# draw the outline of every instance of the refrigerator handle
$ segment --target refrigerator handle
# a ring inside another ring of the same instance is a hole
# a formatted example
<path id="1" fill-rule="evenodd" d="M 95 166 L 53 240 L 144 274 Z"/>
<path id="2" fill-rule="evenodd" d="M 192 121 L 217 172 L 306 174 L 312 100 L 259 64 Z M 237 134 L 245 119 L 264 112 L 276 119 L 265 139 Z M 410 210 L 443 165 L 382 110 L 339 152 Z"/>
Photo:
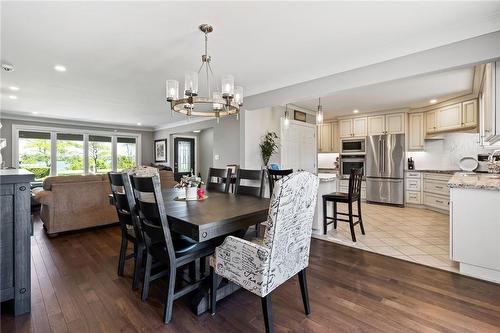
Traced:
<path id="1" fill-rule="evenodd" d="M 381 144 L 382 140 L 380 139 L 379 138 L 378 144 L 379 162 L 378 164 L 379 168 L 379 175 L 382 174 L 382 151 Z"/>
<path id="2" fill-rule="evenodd" d="M 382 140 L 382 172 L 385 173 L 385 140 Z"/>

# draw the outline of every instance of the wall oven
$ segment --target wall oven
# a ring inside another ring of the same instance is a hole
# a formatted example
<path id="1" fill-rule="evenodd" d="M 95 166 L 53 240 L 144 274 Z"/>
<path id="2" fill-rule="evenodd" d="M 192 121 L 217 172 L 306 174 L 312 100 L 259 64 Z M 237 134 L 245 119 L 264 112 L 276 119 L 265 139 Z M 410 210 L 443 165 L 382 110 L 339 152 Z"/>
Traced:
<path id="1" fill-rule="evenodd" d="M 352 155 L 361 154 L 365 154 L 366 150 L 365 149 L 366 139 L 364 138 L 357 138 L 353 139 L 342 139 L 341 142 L 341 154 L 354 154 Z"/>
<path id="2" fill-rule="evenodd" d="M 363 174 L 364 176 L 365 160 L 365 155 L 342 155 L 341 158 L 341 178 L 349 178 L 351 170 L 354 169 L 361 169 L 363 170 Z"/>

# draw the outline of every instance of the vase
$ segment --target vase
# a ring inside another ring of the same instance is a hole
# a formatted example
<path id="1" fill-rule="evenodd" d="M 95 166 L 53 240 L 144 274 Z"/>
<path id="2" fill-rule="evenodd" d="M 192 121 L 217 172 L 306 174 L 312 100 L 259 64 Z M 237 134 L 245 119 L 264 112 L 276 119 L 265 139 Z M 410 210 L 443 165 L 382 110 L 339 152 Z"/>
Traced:
<path id="1" fill-rule="evenodd" d="M 186 200 L 197 200 L 197 187 L 186 187 Z"/>

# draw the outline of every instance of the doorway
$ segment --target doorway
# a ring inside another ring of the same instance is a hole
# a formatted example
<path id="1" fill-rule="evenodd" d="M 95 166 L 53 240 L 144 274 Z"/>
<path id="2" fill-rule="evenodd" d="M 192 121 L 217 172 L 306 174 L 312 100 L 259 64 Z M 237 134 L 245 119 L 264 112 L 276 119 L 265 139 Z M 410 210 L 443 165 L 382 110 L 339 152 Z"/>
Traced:
<path id="1" fill-rule="evenodd" d="M 195 139 L 186 137 L 174 137 L 174 177 L 177 182 L 185 175 L 190 175 L 191 173 L 195 174 Z"/>

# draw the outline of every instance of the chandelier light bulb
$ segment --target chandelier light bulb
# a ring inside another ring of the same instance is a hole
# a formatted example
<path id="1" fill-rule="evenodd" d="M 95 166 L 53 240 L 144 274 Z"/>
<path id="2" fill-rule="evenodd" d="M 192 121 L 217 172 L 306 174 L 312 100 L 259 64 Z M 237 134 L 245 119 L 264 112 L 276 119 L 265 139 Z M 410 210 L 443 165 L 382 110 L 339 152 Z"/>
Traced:
<path id="1" fill-rule="evenodd" d="M 222 79 L 222 91 L 223 97 L 233 97 L 234 95 L 234 77 L 231 75 L 225 75 Z"/>
<path id="2" fill-rule="evenodd" d="M 243 104 L 243 87 L 239 86 L 236 86 L 234 89 L 234 101 L 240 106 L 244 105 Z"/>
<path id="3" fill-rule="evenodd" d="M 166 95 L 167 101 L 171 101 L 177 99 L 178 99 L 179 86 L 179 82 L 175 80 L 167 80 L 166 83 Z"/>
<path id="4" fill-rule="evenodd" d="M 198 73 L 196 72 L 187 72 L 185 75 L 185 95 L 188 96 L 196 96 L 198 93 Z"/>

